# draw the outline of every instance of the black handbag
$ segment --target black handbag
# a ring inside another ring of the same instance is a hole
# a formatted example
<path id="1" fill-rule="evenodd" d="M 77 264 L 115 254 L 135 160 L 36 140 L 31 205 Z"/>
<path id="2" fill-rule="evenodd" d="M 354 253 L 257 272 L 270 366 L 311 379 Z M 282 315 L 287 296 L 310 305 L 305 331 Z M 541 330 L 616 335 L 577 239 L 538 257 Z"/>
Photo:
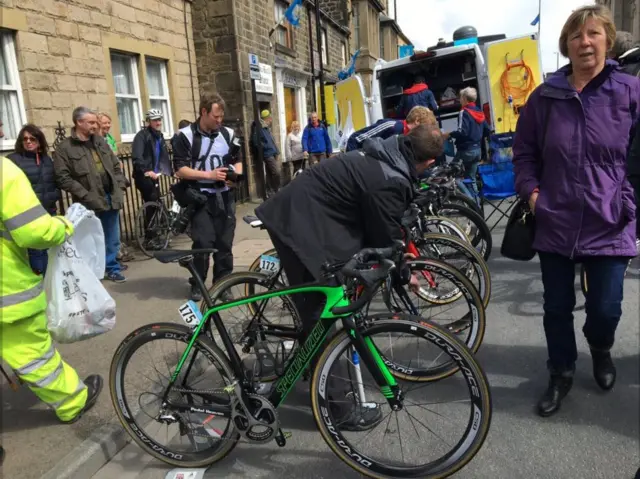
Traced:
<path id="1" fill-rule="evenodd" d="M 533 248 L 533 244 L 535 233 L 535 217 L 531 211 L 527 202 L 520 199 L 514 207 L 509 217 L 505 231 L 501 247 L 501 255 L 512 260 L 525 261 L 529 261 L 535 257 L 536 252 Z"/>
<path id="2" fill-rule="evenodd" d="M 535 216 L 531 211 L 527 201 L 520 198 L 512 210 L 509 217 L 505 231 L 501 248 L 501 255 L 512 260 L 525 261 L 529 261 L 535 257 L 536 252 L 533 248 L 533 243 L 535 235 Z M 548 123 L 550 118 L 551 110 L 551 105 L 547 105 L 543 126 L 543 132 L 540 152 L 543 152 L 545 147 Z"/>

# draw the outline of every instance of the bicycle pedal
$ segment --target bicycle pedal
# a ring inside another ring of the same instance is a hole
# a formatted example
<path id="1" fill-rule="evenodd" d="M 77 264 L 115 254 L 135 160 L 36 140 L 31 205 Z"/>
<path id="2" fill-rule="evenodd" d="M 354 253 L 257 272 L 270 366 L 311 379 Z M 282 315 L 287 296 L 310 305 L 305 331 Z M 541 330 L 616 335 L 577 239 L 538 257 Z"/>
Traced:
<path id="1" fill-rule="evenodd" d="M 286 445 L 287 439 L 289 439 L 293 436 L 291 432 L 285 432 L 280 429 L 275 437 L 276 444 L 280 447 L 285 447 Z"/>

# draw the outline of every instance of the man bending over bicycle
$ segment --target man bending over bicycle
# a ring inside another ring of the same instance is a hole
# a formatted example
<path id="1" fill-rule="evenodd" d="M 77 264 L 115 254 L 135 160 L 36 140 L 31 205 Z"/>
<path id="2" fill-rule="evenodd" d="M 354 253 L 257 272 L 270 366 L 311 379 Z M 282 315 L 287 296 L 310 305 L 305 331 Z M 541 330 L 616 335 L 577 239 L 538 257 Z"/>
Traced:
<path id="1" fill-rule="evenodd" d="M 262 221 L 270 236 L 291 286 L 321 279 L 322 264 L 346 261 L 364 247 L 387 247 L 397 240 L 402 240 L 401 220 L 414 195 L 414 184 L 419 176 L 443 150 L 443 136 L 434 126 L 420 125 L 405 135 L 393 136 L 384 140 L 377 138 L 366 140 L 361 150 L 345 153 L 304 171 L 298 178 L 256 209 L 256 216 Z M 373 428 L 383 419 L 379 407 L 357 406 L 345 398 L 351 393 L 351 386 L 343 379 L 329 378 L 328 389 L 337 410 L 332 412 L 343 429 L 361 431 Z M 302 319 L 305 336 L 309 333 L 322 312 L 323 304 L 316 295 L 292 295 Z M 349 378 L 347 371 L 339 377 Z"/>

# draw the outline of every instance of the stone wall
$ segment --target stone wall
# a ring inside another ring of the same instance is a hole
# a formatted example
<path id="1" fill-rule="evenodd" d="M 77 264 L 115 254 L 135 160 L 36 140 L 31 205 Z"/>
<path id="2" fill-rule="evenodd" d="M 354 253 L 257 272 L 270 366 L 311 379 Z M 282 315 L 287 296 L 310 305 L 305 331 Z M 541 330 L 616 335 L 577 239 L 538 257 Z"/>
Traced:
<path id="1" fill-rule="evenodd" d="M 169 77 L 173 119 L 175 123 L 181 118 L 194 118 L 194 107 L 192 97 L 193 88 L 197 89 L 196 66 L 191 29 L 190 1 L 181 0 L 97 0 L 81 3 L 70 0 L 0 0 L 0 27 L 16 31 L 16 50 L 27 120 L 43 127 L 48 139 L 53 140 L 53 130 L 59 120 L 68 126 L 71 121 L 71 111 L 75 106 L 85 105 L 112 113 L 114 121 L 114 133 L 118 131 L 115 97 L 112 90 L 111 71 L 107 71 L 110 46 L 117 46 L 124 51 L 139 54 L 139 47 L 147 54 L 155 51 L 158 57 L 169 61 Z M 187 9 L 187 24 L 185 29 L 183 8 Z M 188 45 L 191 53 L 191 73 L 189 66 Z M 142 98 L 143 109 L 149 105 L 146 99 Z M 129 51 L 127 45 L 133 45 Z"/>
<path id="2" fill-rule="evenodd" d="M 249 153 L 249 133 L 254 116 L 248 60 L 249 52 L 258 55 L 260 62 L 272 66 L 274 89 L 270 106 L 274 120 L 272 128 L 276 142 L 282 151 L 279 132 L 280 128 L 275 76 L 276 58 L 278 67 L 283 67 L 307 74 L 311 79 L 311 57 L 309 49 L 309 26 L 305 2 L 299 26 L 293 29 L 293 48 L 284 48 L 276 43 L 276 36 L 269 37 L 269 32 L 276 24 L 274 0 L 194 0 L 193 15 L 195 46 L 197 55 L 200 90 L 214 90 L 219 92 L 227 103 L 226 119 L 236 119 L 245 133 Z M 329 75 L 335 76 L 342 67 L 341 46 L 347 34 L 322 16 L 322 26 L 327 32 L 329 62 L 326 68 Z M 247 160 L 249 181 L 252 195 L 256 194 L 253 158 Z M 310 85 L 307 89 L 307 110 L 312 110 L 312 91 Z M 315 19 L 312 8 L 311 18 L 314 50 L 316 43 Z"/>
<path id="3" fill-rule="evenodd" d="M 344 26 L 349 26 L 350 18 L 351 4 L 351 0 L 320 0 L 320 4 L 322 9 L 337 22 Z"/>

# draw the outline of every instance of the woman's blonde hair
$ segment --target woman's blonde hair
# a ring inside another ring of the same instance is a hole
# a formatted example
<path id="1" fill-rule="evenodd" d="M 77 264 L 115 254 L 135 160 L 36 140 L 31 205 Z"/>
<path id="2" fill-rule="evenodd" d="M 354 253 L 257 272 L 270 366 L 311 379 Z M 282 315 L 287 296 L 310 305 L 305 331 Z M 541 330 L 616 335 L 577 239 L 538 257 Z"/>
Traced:
<path id="1" fill-rule="evenodd" d="M 104 112 L 100 112 L 97 114 L 97 118 L 99 122 L 100 121 L 102 117 L 106 117 L 111 121 L 113 121 L 111 117 L 108 113 Z"/>
<path id="2" fill-rule="evenodd" d="M 300 124 L 297 120 L 293 120 L 290 125 L 290 132 L 293 132 L 295 126 L 300 126 Z"/>
<path id="3" fill-rule="evenodd" d="M 563 56 L 568 58 L 568 40 L 570 35 L 584 26 L 588 19 L 592 18 L 601 21 L 605 30 L 607 39 L 607 51 L 613 47 L 616 37 L 616 29 L 610 9 L 603 5 L 598 4 L 596 5 L 590 5 L 582 7 L 574 11 L 567 19 L 562 29 L 559 40 L 559 51 Z"/>

